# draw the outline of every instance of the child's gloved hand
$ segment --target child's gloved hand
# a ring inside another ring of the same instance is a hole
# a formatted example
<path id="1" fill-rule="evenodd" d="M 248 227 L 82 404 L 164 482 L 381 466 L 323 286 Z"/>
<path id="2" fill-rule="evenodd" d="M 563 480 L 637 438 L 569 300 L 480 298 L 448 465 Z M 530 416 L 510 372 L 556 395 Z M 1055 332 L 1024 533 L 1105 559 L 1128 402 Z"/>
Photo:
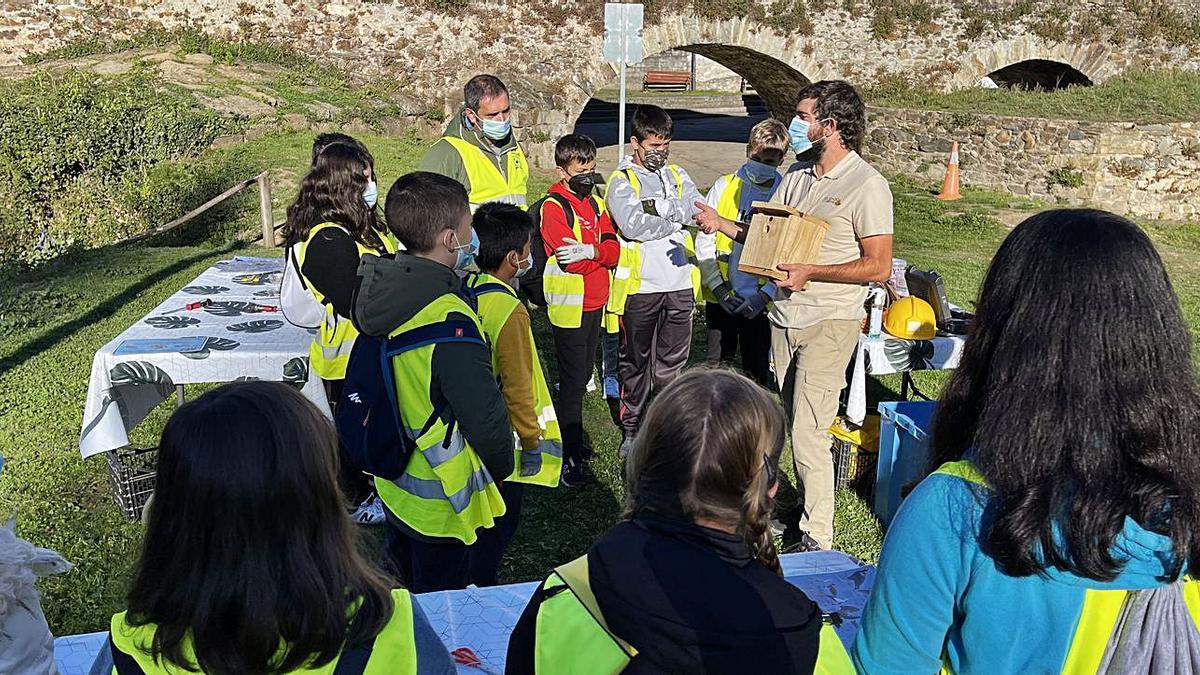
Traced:
<path id="1" fill-rule="evenodd" d="M 596 249 L 594 245 L 590 244 L 582 244 L 571 238 L 565 238 L 563 246 L 558 247 L 555 251 L 555 256 L 558 262 L 562 264 L 567 265 L 587 260 L 592 260 L 596 258 Z"/>

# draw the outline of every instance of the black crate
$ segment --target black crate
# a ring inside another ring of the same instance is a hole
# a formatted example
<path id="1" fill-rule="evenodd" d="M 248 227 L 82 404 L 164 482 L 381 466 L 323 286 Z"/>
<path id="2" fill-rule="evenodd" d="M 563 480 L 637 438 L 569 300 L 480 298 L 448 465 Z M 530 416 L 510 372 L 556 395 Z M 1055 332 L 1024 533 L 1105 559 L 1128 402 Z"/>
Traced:
<path id="1" fill-rule="evenodd" d="M 144 508 L 151 498 L 156 483 L 158 452 L 158 448 L 123 448 L 107 453 L 110 486 L 118 506 L 127 519 L 134 521 L 140 520 Z"/>
<path id="2" fill-rule="evenodd" d="M 870 499 L 874 489 L 878 453 L 838 438 L 834 437 L 831 449 L 835 473 L 835 486 L 836 490 L 851 489 L 865 499 Z"/>

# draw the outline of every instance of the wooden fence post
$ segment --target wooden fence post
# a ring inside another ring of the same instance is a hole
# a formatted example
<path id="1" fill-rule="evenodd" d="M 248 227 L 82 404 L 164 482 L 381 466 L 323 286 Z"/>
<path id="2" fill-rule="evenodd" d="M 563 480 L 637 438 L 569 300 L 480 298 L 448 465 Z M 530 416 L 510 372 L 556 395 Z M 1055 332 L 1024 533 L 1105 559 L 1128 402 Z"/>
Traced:
<path id="1" fill-rule="evenodd" d="M 272 248 L 276 246 L 271 200 L 271 186 L 269 173 L 264 171 L 257 178 L 260 201 L 260 214 L 263 236 L 263 246 Z"/>

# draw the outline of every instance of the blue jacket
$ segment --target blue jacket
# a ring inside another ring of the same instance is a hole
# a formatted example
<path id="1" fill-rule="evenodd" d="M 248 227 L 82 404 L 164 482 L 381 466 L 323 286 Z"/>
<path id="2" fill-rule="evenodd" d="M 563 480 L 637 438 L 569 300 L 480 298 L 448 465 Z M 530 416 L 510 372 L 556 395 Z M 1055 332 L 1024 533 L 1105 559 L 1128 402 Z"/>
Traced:
<path id="1" fill-rule="evenodd" d="M 944 666 L 953 673 L 1058 673 L 1099 663 L 1126 590 L 1155 588 L 1175 579 L 1176 569 L 1170 538 L 1144 529 L 1128 517 L 1113 551 L 1118 560 L 1127 560 L 1124 569 L 1113 582 L 1099 582 L 1050 568 L 1044 576 L 1015 577 L 1006 575 L 981 551 L 978 539 L 988 494 L 973 466 L 961 462 L 947 465 L 920 483 L 900 508 L 887 533 L 875 583 L 850 655 L 860 673 L 934 673 Z M 1184 595 L 1193 619 L 1200 623 L 1200 583 L 1188 582 Z"/>

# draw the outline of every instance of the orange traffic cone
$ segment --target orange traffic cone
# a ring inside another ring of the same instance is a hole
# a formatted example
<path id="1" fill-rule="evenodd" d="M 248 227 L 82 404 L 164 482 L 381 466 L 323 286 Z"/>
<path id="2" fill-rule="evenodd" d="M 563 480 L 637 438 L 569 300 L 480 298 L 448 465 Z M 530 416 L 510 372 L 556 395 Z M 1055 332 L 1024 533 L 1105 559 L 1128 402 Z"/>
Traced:
<path id="1" fill-rule="evenodd" d="M 937 199 L 945 201 L 957 200 L 961 198 L 959 190 L 960 186 L 958 144 L 958 142 L 954 141 L 952 147 L 950 159 L 944 179 L 941 191 Z"/>

